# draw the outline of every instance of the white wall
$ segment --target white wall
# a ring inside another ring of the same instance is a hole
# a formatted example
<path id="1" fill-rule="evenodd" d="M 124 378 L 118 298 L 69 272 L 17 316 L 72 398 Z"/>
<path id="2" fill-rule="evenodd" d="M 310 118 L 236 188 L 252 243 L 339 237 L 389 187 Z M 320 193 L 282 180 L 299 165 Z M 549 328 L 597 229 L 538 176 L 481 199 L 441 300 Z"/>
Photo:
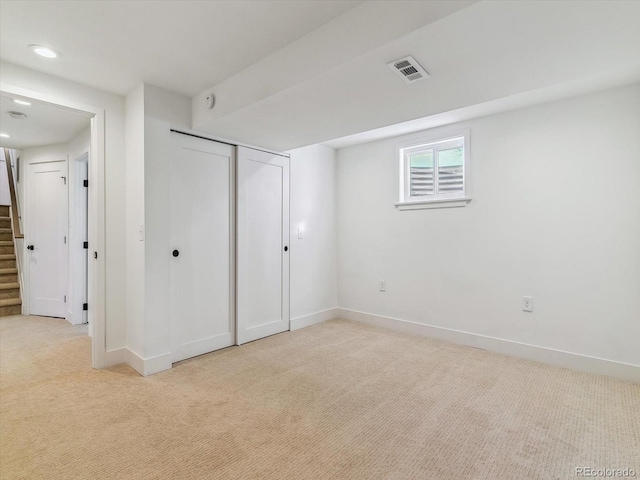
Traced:
<path id="1" fill-rule="evenodd" d="M 0 205 L 4 205 L 6 206 L 11 205 L 11 199 L 8 180 L 8 174 L 4 154 L 4 148 L 0 148 Z M 10 159 L 7 159 L 7 162 L 10 162 Z"/>
<path id="2" fill-rule="evenodd" d="M 125 292 L 125 269 L 126 259 L 125 236 L 125 181 L 124 130 L 124 101 L 123 97 L 8 63 L 0 62 L 0 80 L 4 83 L 55 96 L 66 101 L 83 103 L 100 107 L 105 110 L 105 150 L 106 244 L 105 250 L 106 274 L 106 351 L 116 350 L 125 346 L 126 341 Z"/>
<path id="3" fill-rule="evenodd" d="M 339 307 L 358 311 L 640 366 L 640 160 L 640 84 L 631 86 L 468 121 L 430 131 L 471 128 L 471 159 L 473 170 L 473 201 L 465 208 L 399 211 L 393 205 L 398 199 L 394 144 L 417 135 L 409 135 L 338 150 Z M 534 296 L 535 313 L 521 312 L 521 296 Z M 378 292 L 378 280 L 387 280 L 387 293 Z"/>
<path id="4" fill-rule="evenodd" d="M 126 114 L 125 118 L 126 130 L 126 276 L 126 292 L 127 348 L 137 355 L 143 356 L 144 350 L 145 293 L 145 251 L 143 243 L 136 232 L 140 225 L 144 225 L 144 95 L 144 89 L 141 85 L 126 96 Z"/>
<path id="5" fill-rule="evenodd" d="M 171 325 L 169 300 L 170 296 L 170 272 L 172 247 L 170 241 L 170 176 L 176 165 L 172 161 L 170 150 L 171 144 L 170 127 L 190 128 L 191 116 L 191 102 L 189 98 L 150 85 L 144 84 L 144 176 L 145 188 L 144 193 L 145 215 L 145 297 L 146 321 L 144 358 L 151 361 L 147 366 L 146 374 L 171 367 Z"/>
<path id="6" fill-rule="evenodd" d="M 144 375 L 171 368 L 171 326 L 169 313 L 171 248 L 170 241 L 170 208 L 169 185 L 172 168 L 170 150 L 171 126 L 190 128 L 190 99 L 143 83 L 126 97 L 127 157 L 127 279 L 128 361 L 137 371 Z"/>
<path id="7" fill-rule="evenodd" d="M 290 151 L 290 174 L 290 314 L 293 328 L 297 319 L 329 310 L 337 308 L 337 240 L 335 194 L 336 172 L 335 150 L 319 144 Z M 298 239 L 298 229 L 301 225 L 304 230 L 303 239 Z"/>

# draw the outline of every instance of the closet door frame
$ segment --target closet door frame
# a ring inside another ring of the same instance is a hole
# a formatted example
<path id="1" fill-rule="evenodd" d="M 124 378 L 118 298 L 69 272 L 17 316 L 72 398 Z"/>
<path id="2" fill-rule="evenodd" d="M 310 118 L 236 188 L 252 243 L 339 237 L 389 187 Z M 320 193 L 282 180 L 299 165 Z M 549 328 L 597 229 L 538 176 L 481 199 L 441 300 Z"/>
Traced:
<path id="1" fill-rule="evenodd" d="M 222 138 L 207 135 L 200 132 L 182 128 L 170 128 L 172 133 L 185 135 L 229 145 L 233 147 L 234 151 L 230 172 L 231 182 L 230 197 L 230 213 L 232 221 L 230 239 L 230 254 L 231 258 L 230 275 L 230 287 L 231 297 L 229 310 L 234 328 L 233 335 L 234 345 L 240 345 L 238 306 L 238 229 L 238 167 L 241 155 L 241 150 L 246 148 L 254 151 L 259 155 L 269 155 L 283 160 L 286 164 L 286 175 L 283 181 L 283 202 L 286 206 L 283 213 L 283 246 L 288 246 L 288 252 L 284 255 L 282 263 L 282 305 L 283 315 L 287 320 L 287 327 L 285 331 L 289 331 L 291 327 L 290 318 L 290 217 L 290 156 L 285 153 L 270 150 Z"/>

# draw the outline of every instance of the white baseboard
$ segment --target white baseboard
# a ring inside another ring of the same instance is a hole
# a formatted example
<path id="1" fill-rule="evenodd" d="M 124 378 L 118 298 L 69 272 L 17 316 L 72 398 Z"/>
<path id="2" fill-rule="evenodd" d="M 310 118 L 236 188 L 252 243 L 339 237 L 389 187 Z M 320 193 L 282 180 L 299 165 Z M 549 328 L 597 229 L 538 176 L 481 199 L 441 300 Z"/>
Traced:
<path id="1" fill-rule="evenodd" d="M 125 348 L 121 348 L 105 352 L 105 368 L 109 367 L 123 363 L 127 363 L 127 354 L 128 350 Z"/>
<path id="2" fill-rule="evenodd" d="M 333 308 L 303 316 L 290 319 L 290 330 L 292 331 L 300 329 L 306 327 L 325 321 L 333 319 L 338 317 L 338 308 Z"/>
<path id="3" fill-rule="evenodd" d="M 338 308 L 338 317 L 385 328 L 405 333 L 429 337 L 499 353 L 536 361 L 543 363 L 572 369 L 585 372 L 605 375 L 621 379 L 640 383 L 640 366 L 543 347 L 487 336 L 429 325 L 342 308 Z"/>
<path id="4" fill-rule="evenodd" d="M 126 348 L 127 354 L 126 362 L 142 376 L 148 376 L 172 368 L 172 357 L 171 353 L 164 354 L 146 359 L 144 359 L 137 354 Z"/>
<path id="5" fill-rule="evenodd" d="M 72 325 L 80 325 L 84 323 L 82 318 L 82 314 L 80 314 L 80 318 L 78 318 L 78 315 L 73 316 L 75 315 L 70 311 L 68 309 L 66 315 L 65 319 Z"/>

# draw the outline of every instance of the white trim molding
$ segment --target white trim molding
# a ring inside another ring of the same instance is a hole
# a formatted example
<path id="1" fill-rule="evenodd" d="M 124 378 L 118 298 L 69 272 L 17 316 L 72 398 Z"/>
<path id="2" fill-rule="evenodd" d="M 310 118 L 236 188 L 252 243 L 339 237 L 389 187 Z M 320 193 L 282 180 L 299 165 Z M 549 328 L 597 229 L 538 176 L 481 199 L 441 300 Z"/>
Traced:
<path id="1" fill-rule="evenodd" d="M 444 208 L 463 207 L 470 203 L 472 199 L 470 198 L 458 198 L 456 199 L 445 199 L 425 201 L 401 202 L 394 204 L 400 211 L 406 210 L 433 209 L 434 208 Z"/>
<path id="2" fill-rule="evenodd" d="M 144 359 L 134 352 L 129 349 L 120 349 L 122 350 L 126 350 L 126 362 L 142 376 L 149 376 L 172 368 L 172 354 L 168 353 L 145 359 Z"/>
<path id="3" fill-rule="evenodd" d="M 294 318 L 290 319 L 290 331 L 293 331 L 332 319 L 338 318 L 338 307 Z"/>
<path id="4" fill-rule="evenodd" d="M 484 349 L 493 352 L 531 360 L 546 364 L 567 368 L 584 372 L 605 375 L 624 380 L 640 383 L 640 366 L 538 346 L 487 336 L 388 317 L 348 309 L 338 308 L 339 318 L 356 321 L 405 333 L 433 338 L 471 347 Z"/>
<path id="5" fill-rule="evenodd" d="M 127 363 L 128 355 L 128 349 L 123 347 L 115 350 L 105 351 L 105 367 L 109 367 L 124 363 Z"/>

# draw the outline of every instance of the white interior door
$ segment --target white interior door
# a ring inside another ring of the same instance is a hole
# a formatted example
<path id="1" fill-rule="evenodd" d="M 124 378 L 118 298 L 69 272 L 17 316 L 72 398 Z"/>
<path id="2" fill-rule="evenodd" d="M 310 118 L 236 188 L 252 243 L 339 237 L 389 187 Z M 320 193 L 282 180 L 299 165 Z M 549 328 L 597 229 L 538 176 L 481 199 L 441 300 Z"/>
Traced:
<path id="1" fill-rule="evenodd" d="M 233 269 L 234 233 L 232 228 L 233 210 L 232 198 L 234 181 L 233 162 L 234 148 L 228 145 L 175 133 L 172 133 L 172 172 L 170 189 L 171 203 L 171 240 L 173 251 L 166 253 L 171 256 L 171 305 L 173 362 L 178 361 L 233 345 L 235 329 L 233 310 Z"/>
<path id="2" fill-rule="evenodd" d="M 66 309 L 68 254 L 67 236 L 68 232 L 68 213 L 67 168 L 66 161 L 30 164 L 28 216 L 28 231 L 26 241 L 29 257 L 29 310 L 31 315 L 38 315 L 65 318 Z"/>
<path id="3" fill-rule="evenodd" d="M 88 311 L 84 309 L 84 304 L 88 304 L 88 183 L 84 184 L 88 181 L 88 153 L 79 160 L 75 162 L 76 166 L 76 205 L 75 209 L 76 217 L 76 227 L 78 231 L 75 236 L 76 246 L 76 256 L 80 267 L 75 269 L 75 274 L 79 277 L 75 279 L 74 292 L 74 311 L 82 312 L 81 319 L 82 323 L 88 323 Z M 92 336 L 92 325 L 89 325 L 89 335 Z"/>
<path id="4" fill-rule="evenodd" d="M 238 147 L 237 182 L 237 338 L 237 343 L 240 344 L 289 330 L 289 158 L 244 147 Z"/>

